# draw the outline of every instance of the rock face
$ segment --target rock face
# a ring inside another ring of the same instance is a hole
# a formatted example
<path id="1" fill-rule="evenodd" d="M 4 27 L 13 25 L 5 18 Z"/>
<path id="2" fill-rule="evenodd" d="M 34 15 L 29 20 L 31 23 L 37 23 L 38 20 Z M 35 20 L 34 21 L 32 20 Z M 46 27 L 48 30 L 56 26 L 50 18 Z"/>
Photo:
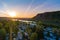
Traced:
<path id="1" fill-rule="evenodd" d="M 32 18 L 35 20 L 57 20 L 55 19 L 60 20 L 60 11 L 53 11 L 55 12 L 50 12 L 40 13 L 38 14 L 34 17 Z"/>

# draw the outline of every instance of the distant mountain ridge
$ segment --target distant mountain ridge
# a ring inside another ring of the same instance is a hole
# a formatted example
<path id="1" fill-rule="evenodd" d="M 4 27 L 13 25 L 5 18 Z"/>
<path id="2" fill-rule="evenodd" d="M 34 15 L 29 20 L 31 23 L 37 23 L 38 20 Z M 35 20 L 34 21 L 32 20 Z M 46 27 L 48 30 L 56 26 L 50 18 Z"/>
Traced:
<path id="1" fill-rule="evenodd" d="M 44 24 L 47 25 L 51 25 L 60 26 L 60 11 L 53 11 L 55 12 L 50 12 L 40 13 L 36 15 L 36 16 L 32 18 L 34 21 L 40 21 Z"/>
<path id="2" fill-rule="evenodd" d="M 32 18 L 35 20 L 60 20 L 60 11 L 53 11 L 55 12 L 50 12 L 40 13 L 38 14 L 34 17 Z"/>

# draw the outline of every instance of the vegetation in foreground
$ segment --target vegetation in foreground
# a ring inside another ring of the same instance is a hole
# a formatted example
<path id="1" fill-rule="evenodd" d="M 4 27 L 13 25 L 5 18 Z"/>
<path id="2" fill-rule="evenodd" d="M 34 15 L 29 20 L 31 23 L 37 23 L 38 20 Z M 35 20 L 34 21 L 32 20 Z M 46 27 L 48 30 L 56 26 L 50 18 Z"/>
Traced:
<path id="1" fill-rule="evenodd" d="M 60 27 L 59 27 L 55 25 L 47 24 L 42 23 L 44 22 L 38 21 L 37 21 L 35 26 L 31 27 L 30 27 L 29 23 L 28 26 L 26 26 L 26 30 L 25 28 L 24 32 L 21 32 L 23 36 L 23 40 L 27 39 L 28 40 L 43 40 L 44 38 L 44 34 L 43 33 L 45 28 L 50 27 L 54 28 L 53 29 L 52 32 L 53 30 L 53 34 L 54 32 L 57 36 L 56 40 L 60 37 Z M 7 32 L 8 33 L 10 34 L 10 28 L 12 28 L 12 31 L 15 35 L 16 33 L 16 37 L 19 30 L 18 27 L 20 24 L 20 22 L 18 21 L 14 21 L 8 20 L 10 21 L 3 20 L 1 21 L 0 22 L 0 40 L 5 40 Z M 25 31 L 28 35 L 29 36 L 24 35 Z M 48 31 L 48 35 L 49 37 L 49 33 Z M 28 24 L 24 23 L 25 24 L 27 25 Z"/>

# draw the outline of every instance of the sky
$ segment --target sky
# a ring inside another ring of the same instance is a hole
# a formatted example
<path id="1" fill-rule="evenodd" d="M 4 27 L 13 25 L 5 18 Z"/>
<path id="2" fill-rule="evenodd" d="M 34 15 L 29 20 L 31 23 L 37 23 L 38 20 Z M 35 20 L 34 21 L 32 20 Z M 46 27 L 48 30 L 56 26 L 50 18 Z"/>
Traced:
<path id="1" fill-rule="evenodd" d="M 8 12 L 15 11 L 16 13 L 16 17 L 23 18 L 30 18 L 38 14 L 39 13 L 47 12 L 54 11 L 60 11 L 60 0 L 0 0 L 0 17 L 9 17 Z"/>

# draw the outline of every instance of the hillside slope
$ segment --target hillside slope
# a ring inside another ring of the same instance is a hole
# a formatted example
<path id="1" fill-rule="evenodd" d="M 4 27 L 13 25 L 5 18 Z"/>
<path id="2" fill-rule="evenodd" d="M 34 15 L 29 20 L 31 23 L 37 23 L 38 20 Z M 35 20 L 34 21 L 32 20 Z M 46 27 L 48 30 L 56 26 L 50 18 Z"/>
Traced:
<path id="1" fill-rule="evenodd" d="M 41 13 L 37 14 L 34 18 L 33 16 L 33 20 L 37 21 L 41 21 L 46 24 L 49 24 L 60 25 L 60 11 L 55 11 L 53 12 L 49 12 Z"/>

